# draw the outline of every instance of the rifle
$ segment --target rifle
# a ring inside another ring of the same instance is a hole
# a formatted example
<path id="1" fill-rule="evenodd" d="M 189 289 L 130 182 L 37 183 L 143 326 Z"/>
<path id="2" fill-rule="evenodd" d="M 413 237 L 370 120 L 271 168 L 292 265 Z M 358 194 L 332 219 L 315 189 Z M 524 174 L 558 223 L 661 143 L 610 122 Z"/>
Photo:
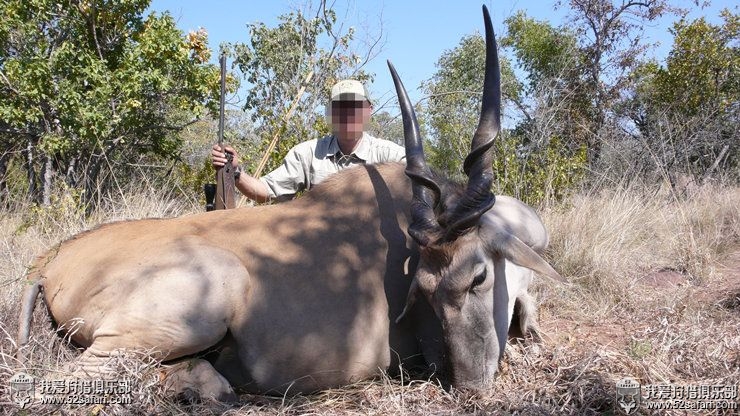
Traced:
<path id="1" fill-rule="evenodd" d="M 216 184 L 204 184 L 204 190 L 206 197 L 206 211 L 225 209 L 230 209 L 235 207 L 235 189 L 234 168 L 232 164 L 233 156 L 231 152 L 226 152 L 227 161 L 225 165 L 217 170 L 216 175 Z M 223 149 L 224 119 L 226 68 L 226 56 L 223 52 L 220 57 L 220 86 L 219 119 L 218 142 L 220 148 Z"/>

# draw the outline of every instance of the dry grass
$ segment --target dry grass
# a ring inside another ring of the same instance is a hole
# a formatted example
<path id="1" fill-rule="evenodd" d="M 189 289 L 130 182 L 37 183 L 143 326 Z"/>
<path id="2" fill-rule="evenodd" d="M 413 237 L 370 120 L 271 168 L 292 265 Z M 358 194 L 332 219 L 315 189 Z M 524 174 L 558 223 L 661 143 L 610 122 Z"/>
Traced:
<path id="1" fill-rule="evenodd" d="M 740 249 L 740 188 L 706 188 L 699 190 L 691 199 L 679 200 L 670 194 L 660 195 L 643 190 L 604 190 L 591 195 L 577 195 L 564 204 L 544 213 L 544 220 L 551 235 L 549 255 L 558 270 L 578 287 L 569 293 L 575 297 L 573 313 L 584 313 L 590 316 L 608 316 L 614 306 L 635 300 L 634 293 L 644 279 L 657 273 L 674 272 L 686 283 L 702 287 L 716 282 L 719 267 L 727 256 Z M 562 299 L 558 299 L 558 308 L 562 311 Z"/>
<path id="2" fill-rule="evenodd" d="M 740 188 L 707 188 L 684 200 L 638 190 L 608 191 L 578 196 L 542 214 L 553 237 L 548 255 L 556 268 L 573 283 L 560 286 L 541 281 L 534 287 L 541 304 L 540 325 L 545 332 L 544 342 L 509 345 L 494 387 L 485 394 L 476 397 L 446 392 L 432 381 L 380 378 L 319 394 L 289 398 L 242 395 L 240 407 L 226 407 L 215 403 L 179 404 L 168 401 L 156 385 L 157 375 L 143 360 L 119 357 L 113 365 L 122 376 L 132 380 L 134 401 L 132 405 L 89 406 L 77 408 L 35 408 L 33 412 L 84 414 L 357 414 L 511 414 L 534 415 L 569 414 L 615 414 L 615 381 L 631 375 L 645 384 L 702 385 L 733 385 L 740 379 Z M 0 404 L 0 415 L 17 413 L 7 395 L 8 379 L 22 367 L 13 359 L 19 300 L 26 268 L 38 254 L 61 239 L 104 221 L 149 216 L 170 216 L 200 209 L 192 205 L 171 205 L 155 195 L 116 198 L 126 202 L 108 205 L 107 212 L 87 219 L 60 206 L 33 214 L 4 213 L 0 221 Z M 60 371 L 77 353 L 51 330 L 45 309 L 36 308 L 29 373 L 40 375 Z M 705 414 L 732 414 L 730 410 Z"/>

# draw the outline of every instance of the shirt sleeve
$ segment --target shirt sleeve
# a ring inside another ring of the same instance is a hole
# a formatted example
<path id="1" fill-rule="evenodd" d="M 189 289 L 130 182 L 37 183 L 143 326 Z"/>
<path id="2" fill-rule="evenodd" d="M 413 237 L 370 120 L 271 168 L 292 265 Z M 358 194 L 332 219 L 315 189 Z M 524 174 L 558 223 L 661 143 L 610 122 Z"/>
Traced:
<path id="1" fill-rule="evenodd" d="M 389 161 L 393 161 L 404 162 L 406 161 L 405 148 L 397 145 L 393 147 L 392 146 L 389 157 Z"/>
<path id="2" fill-rule="evenodd" d="M 291 196 L 300 191 L 305 189 L 308 178 L 308 170 L 305 164 L 302 156 L 298 148 L 293 148 L 288 153 L 280 166 L 268 174 L 261 177 L 260 180 L 268 187 L 268 193 L 270 198 L 278 198 L 286 196 Z"/>
<path id="3" fill-rule="evenodd" d="M 405 162 L 405 148 L 391 141 L 387 141 L 383 149 L 384 151 L 378 162 Z"/>

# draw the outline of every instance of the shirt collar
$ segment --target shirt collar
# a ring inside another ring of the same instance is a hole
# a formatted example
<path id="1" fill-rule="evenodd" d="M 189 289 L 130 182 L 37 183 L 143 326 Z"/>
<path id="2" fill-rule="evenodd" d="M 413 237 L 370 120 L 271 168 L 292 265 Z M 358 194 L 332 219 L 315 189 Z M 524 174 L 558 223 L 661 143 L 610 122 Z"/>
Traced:
<path id="1" fill-rule="evenodd" d="M 369 134 L 364 131 L 360 141 L 355 149 L 351 154 L 363 161 L 367 161 L 370 156 L 370 143 Z M 339 154 L 341 157 L 341 150 L 338 143 L 336 136 L 332 135 L 331 140 L 328 146 L 327 151 L 327 157 L 334 156 Z"/>

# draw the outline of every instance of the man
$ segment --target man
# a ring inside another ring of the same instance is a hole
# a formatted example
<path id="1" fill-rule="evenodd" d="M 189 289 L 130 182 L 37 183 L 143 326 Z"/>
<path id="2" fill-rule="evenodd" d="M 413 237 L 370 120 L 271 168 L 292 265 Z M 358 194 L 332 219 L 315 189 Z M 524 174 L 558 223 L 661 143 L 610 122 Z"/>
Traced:
<path id="1" fill-rule="evenodd" d="M 354 80 L 343 80 L 334 85 L 331 91 L 331 100 L 327 108 L 327 115 L 333 134 L 325 137 L 300 143 L 291 149 L 284 159 L 282 165 L 263 177 L 257 178 L 240 173 L 238 156 L 233 148 L 226 146 L 225 150 L 234 153 L 232 164 L 236 167 L 235 184 L 242 194 L 255 201 L 262 202 L 275 198 L 282 199 L 288 198 L 300 191 L 309 189 L 330 175 L 346 168 L 360 164 L 400 161 L 405 158 L 404 148 L 390 141 L 378 139 L 365 132 L 372 113 L 372 106 L 367 91 L 361 82 Z M 221 168 L 226 162 L 226 155 L 217 143 L 212 149 L 212 162 L 215 168 Z"/>

